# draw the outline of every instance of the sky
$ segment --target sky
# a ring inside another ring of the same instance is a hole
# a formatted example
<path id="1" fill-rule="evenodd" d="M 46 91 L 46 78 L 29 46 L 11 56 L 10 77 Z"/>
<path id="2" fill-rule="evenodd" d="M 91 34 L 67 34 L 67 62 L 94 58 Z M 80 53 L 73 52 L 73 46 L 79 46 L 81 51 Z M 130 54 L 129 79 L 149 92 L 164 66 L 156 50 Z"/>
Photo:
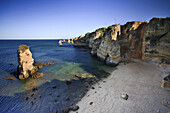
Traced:
<path id="1" fill-rule="evenodd" d="M 122 25 L 129 21 L 148 21 L 154 17 L 170 17 L 170 0 L 0 0 L 0 39 L 62 39 L 73 38 L 78 36 L 83 35 L 88 32 L 94 32 L 97 28 L 106 27 L 110 25 L 116 24 L 120 24 Z"/>

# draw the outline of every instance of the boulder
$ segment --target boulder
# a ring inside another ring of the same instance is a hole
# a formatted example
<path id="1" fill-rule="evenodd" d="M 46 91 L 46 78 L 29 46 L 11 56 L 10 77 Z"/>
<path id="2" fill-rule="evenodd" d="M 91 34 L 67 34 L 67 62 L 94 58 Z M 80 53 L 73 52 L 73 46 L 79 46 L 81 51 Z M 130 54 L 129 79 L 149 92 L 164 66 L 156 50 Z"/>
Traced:
<path id="1" fill-rule="evenodd" d="M 162 81 L 162 83 L 161 87 L 164 88 L 170 89 L 170 73 L 169 75 L 165 77 Z"/>

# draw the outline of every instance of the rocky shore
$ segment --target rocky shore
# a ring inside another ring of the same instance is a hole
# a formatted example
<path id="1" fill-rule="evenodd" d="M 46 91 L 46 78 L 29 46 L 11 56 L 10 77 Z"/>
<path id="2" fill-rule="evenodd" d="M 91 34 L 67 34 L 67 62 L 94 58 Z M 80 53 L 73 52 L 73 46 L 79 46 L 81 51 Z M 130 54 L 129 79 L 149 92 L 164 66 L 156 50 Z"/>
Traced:
<path id="1" fill-rule="evenodd" d="M 138 22 L 134 21 L 132 22 L 128 22 L 124 25 L 117 24 L 115 25 L 110 26 L 106 28 L 100 28 L 93 32 L 87 33 L 83 36 L 76 37 L 72 39 L 74 43 L 73 46 L 76 47 L 85 47 L 91 49 L 91 54 L 107 64 L 108 65 L 117 66 L 120 62 L 124 61 L 129 60 L 133 61 L 137 59 L 154 65 L 168 75 L 169 73 L 170 75 L 170 17 L 166 17 L 168 18 L 154 18 L 152 19 L 148 22 Z M 169 85 L 162 85 L 163 87 Z M 164 81 L 163 81 L 163 83 L 168 83 Z M 168 82 L 169 84 L 169 79 Z"/>
<path id="2" fill-rule="evenodd" d="M 91 49 L 91 54 L 104 62 L 108 65 L 117 66 L 117 70 L 112 72 L 111 76 L 100 82 L 92 87 L 92 88 L 77 105 L 81 108 L 77 111 L 83 113 L 101 112 L 110 113 L 110 112 L 119 113 L 125 112 L 128 113 L 136 113 L 155 112 L 159 113 L 164 112 L 169 112 L 170 105 L 169 103 L 170 99 L 169 95 L 170 83 L 170 18 L 168 17 L 166 18 L 154 18 L 147 22 L 128 22 L 124 25 L 117 24 L 104 28 L 97 29 L 96 31 L 90 33 L 86 33 L 85 36 L 81 36 L 71 39 L 75 41 L 73 45 L 75 47 L 85 47 Z M 134 62 L 126 65 L 125 61 L 129 61 Z"/>

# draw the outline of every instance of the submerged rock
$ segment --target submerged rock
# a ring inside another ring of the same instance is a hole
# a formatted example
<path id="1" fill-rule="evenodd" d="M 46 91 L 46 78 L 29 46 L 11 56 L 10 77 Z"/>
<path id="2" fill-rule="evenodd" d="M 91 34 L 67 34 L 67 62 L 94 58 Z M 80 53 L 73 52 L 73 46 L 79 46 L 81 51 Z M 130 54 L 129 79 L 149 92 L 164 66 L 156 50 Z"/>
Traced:
<path id="1" fill-rule="evenodd" d="M 68 101 L 71 99 L 68 97 L 65 99 Z"/>
<path id="2" fill-rule="evenodd" d="M 5 79 L 9 80 L 15 80 L 15 78 L 11 77 L 9 77 Z"/>
<path id="3" fill-rule="evenodd" d="M 54 89 L 58 86 L 54 86 L 52 88 Z"/>
<path id="4" fill-rule="evenodd" d="M 71 84 L 71 80 L 69 79 L 67 79 L 66 82 L 67 84 Z"/>
<path id="5" fill-rule="evenodd" d="M 10 65 L 14 65 L 14 63 L 10 63 Z"/>
<path id="6" fill-rule="evenodd" d="M 32 90 L 33 92 L 38 90 L 38 88 L 33 88 Z"/>
<path id="7" fill-rule="evenodd" d="M 65 107 L 67 108 L 62 109 L 62 113 L 69 113 L 70 109 L 71 111 L 70 107 Z"/>
<path id="8" fill-rule="evenodd" d="M 75 105 L 76 106 L 72 106 L 71 109 L 73 111 L 77 111 L 79 108 L 79 106 Z"/>
<path id="9" fill-rule="evenodd" d="M 39 67 L 38 68 L 38 69 L 42 69 L 45 65 L 46 66 L 52 65 L 57 63 L 55 61 L 51 61 L 49 62 L 41 62 L 35 63 L 35 66 Z"/>

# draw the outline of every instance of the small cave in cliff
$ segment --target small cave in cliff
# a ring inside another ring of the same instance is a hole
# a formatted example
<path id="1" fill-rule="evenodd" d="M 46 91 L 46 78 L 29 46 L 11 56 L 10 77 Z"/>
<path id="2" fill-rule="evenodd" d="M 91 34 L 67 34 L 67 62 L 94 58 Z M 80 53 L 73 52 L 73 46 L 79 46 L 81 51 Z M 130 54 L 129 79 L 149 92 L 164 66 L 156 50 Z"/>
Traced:
<path id="1" fill-rule="evenodd" d="M 104 61 L 106 64 L 107 58 L 108 60 L 109 55 L 107 54 Z"/>

